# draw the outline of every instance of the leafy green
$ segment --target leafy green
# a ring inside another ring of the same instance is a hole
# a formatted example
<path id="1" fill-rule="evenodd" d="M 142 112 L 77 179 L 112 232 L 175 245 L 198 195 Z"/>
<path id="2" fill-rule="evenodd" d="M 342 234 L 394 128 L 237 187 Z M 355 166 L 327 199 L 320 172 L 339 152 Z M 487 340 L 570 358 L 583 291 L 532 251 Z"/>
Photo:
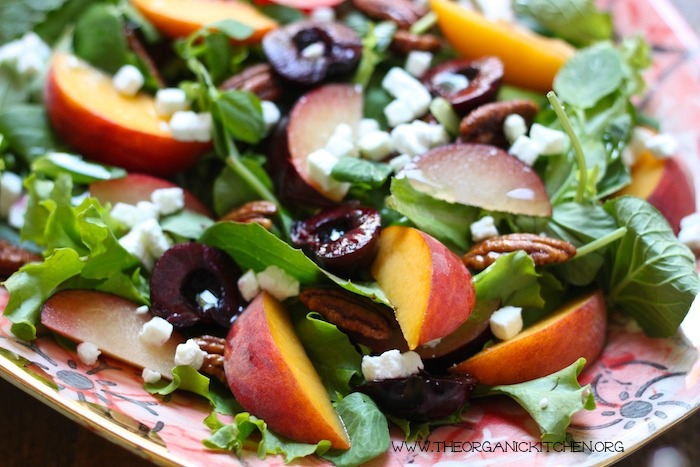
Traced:
<path id="1" fill-rule="evenodd" d="M 241 177 L 229 167 L 225 167 L 215 179 L 213 193 L 215 213 L 223 215 L 232 209 L 238 207 L 247 202 L 259 199 L 257 193 L 247 185 Z M 246 167 L 248 171 L 256 176 L 268 189 L 272 189 L 273 185 L 267 173 L 262 166 L 265 161 L 264 157 L 256 157 L 249 155 L 243 155 L 239 158 L 242 165 Z"/>
<path id="2" fill-rule="evenodd" d="M 22 35 L 44 21 L 45 21 L 49 12 L 60 7 L 68 1 L 66 0 L 49 0 L 37 1 L 15 0 L 4 0 L 0 5 L 0 17 L 2 21 L 0 24 L 0 44 L 10 41 Z"/>
<path id="3" fill-rule="evenodd" d="M 262 111 L 260 101 L 254 94 L 247 92 L 234 90 L 230 90 L 222 93 L 214 102 L 214 110 L 220 118 L 224 128 L 236 139 L 250 143 L 258 143 L 265 133 L 265 126 L 262 119 Z"/>
<path id="4" fill-rule="evenodd" d="M 73 48 L 76 55 L 92 65 L 114 75 L 119 68 L 128 63 L 130 51 L 124 32 L 124 19 L 120 11 L 115 6 L 97 3 L 91 6 L 75 23 L 73 35 Z"/>
<path id="5" fill-rule="evenodd" d="M 396 24 L 390 21 L 386 21 L 375 24 L 366 20 L 358 15 L 351 15 L 347 20 L 350 26 L 356 30 L 362 38 L 363 48 L 361 59 L 353 78 L 353 82 L 367 88 L 370 81 L 373 77 L 376 68 L 381 62 L 387 58 L 387 50 L 393 38 L 396 28 Z"/>
<path id="6" fill-rule="evenodd" d="M 393 178 L 391 182 L 391 196 L 387 201 L 387 205 L 404 215 L 420 229 L 430 234 L 453 249 L 464 251 L 467 247 L 470 236 L 470 224 L 476 220 L 479 213 L 478 209 L 464 205 L 454 204 L 433 198 L 412 188 L 409 182 L 404 178 Z"/>
<path id="7" fill-rule="evenodd" d="M 496 261 L 484 270 L 474 276 L 473 280 L 477 301 L 489 302 L 495 300 L 504 305 L 508 305 L 524 307 L 541 307 L 545 304 L 540 295 L 540 286 L 538 282 L 539 273 L 535 269 L 534 261 L 528 254 L 523 251 L 501 255 Z"/>
<path id="8" fill-rule="evenodd" d="M 557 36 L 578 45 L 589 45 L 594 42 L 604 40 L 611 40 L 613 36 L 613 29 L 612 18 L 609 13 L 598 11 L 593 0 L 515 0 L 513 7 L 517 15 L 528 17 L 535 21 L 542 27 Z"/>
<path id="9" fill-rule="evenodd" d="M 595 406 L 595 400 L 589 385 L 581 387 L 577 379 L 585 364 L 585 359 L 581 358 L 576 362 L 554 374 L 533 380 L 517 384 L 478 388 L 472 397 L 480 397 L 492 395 L 506 395 L 511 397 L 519 403 L 533 418 L 539 426 L 542 433 L 541 439 L 546 442 L 563 442 L 566 436 L 566 431 L 571 421 L 571 416 L 582 409 L 593 410 Z"/>
<path id="10" fill-rule="evenodd" d="M 355 377 L 362 374 L 361 367 L 362 358 L 348 338 L 346 334 L 338 330 L 336 326 L 323 320 L 316 313 L 311 313 L 294 323 L 296 331 L 303 344 L 307 354 L 313 363 L 332 400 L 339 394 L 344 397 L 351 392 L 350 381 Z"/>
<path id="11" fill-rule="evenodd" d="M 0 114 L 0 134 L 4 135 L 12 151 L 22 157 L 25 162 L 29 164 L 39 157 L 58 147 L 48 120 L 44 106 L 32 104 L 18 104 L 10 107 Z"/>
<path id="12" fill-rule="evenodd" d="M 207 216 L 187 209 L 183 209 L 171 215 L 161 218 L 159 222 L 163 231 L 167 232 L 179 238 L 186 239 L 195 240 L 201 236 L 204 231 L 215 222 Z"/>
<path id="13" fill-rule="evenodd" d="M 154 383 L 147 383 L 143 386 L 152 394 L 168 395 L 179 389 L 194 393 L 209 399 L 209 386 L 210 380 L 192 367 L 187 365 L 180 365 L 172 368 L 172 380 L 170 381 L 163 379 Z"/>
<path id="14" fill-rule="evenodd" d="M 207 25 L 206 28 L 222 32 L 231 39 L 239 41 L 249 39 L 255 31 L 251 26 L 232 19 L 226 19 Z"/>
<path id="15" fill-rule="evenodd" d="M 52 178 L 56 178 L 61 173 L 65 173 L 71 176 L 74 182 L 78 184 L 87 184 L 101 180 L 107 180 L 124 177 L 127 172 L 123 169 L 118 167 L 108 166 L 91 162 L 85 161 L 81 156 L 72 154 L 56 152 L 51 152 L 33 161 L 32 170 L 36 173 Z"/>
<path id="16" fill-rule="evenodd" d="M 607 297 L 615 305 L 620 307 L 637 321 L 647 335 L 654 337 L 670 337 L 675 333 L 686 315 L 695 297 L 700 290 L 700 281 L 696 269 L 695 257 L 689 249 L 678 241 L 668 223 L 658 211 L 645 201 L 635 197 L 625 196 L 606 202 L 605 207 L 619 225 L 627 228 L 627 234 L 619 241 L 609 268 L 608 292 Z"/>
<path id="17" fill-rule="evenodd" d="M 391 173 L 392 169 L 386 164 L 374 162 L 368 160 L 350 157 L 341 157 L 333 167 L 331 174 L 332 178 L 342 182 L 348 182 L 368 189 L 377 188 L 383 185 Z"/>
<path id="18" fill-rule="evenodd" d="M 335 408 L 343 422 L 351 442 L 351 449 L 344 451 L 330 450 L 321 456 L 332 462 L 338 467 L 347 467 L 359 465 L 385 453 L 389 447 L 390 437 L 387 419 L 372 400 L 367 395 L 355 392 L 335 403 Z"/>

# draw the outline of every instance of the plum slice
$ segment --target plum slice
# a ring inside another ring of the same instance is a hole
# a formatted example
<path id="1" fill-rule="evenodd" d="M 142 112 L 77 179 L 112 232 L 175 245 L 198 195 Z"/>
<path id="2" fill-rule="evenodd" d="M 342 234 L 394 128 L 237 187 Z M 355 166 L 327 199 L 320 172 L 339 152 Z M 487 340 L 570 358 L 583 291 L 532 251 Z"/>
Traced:
<path id="1" fill-rule="evenodd" d="M 233 318 L 240 312 L 242 301 L 236 282 L 241 275 L 239 268 L 225 252 L 213 247 L 197 243 L 182 243 L 174 246 L 166 251 L 157 261 L 150 281 L 151 297 L 151 312 L 165 319 L 178 328 L 188 328 L 198 323 L 209 324 L 216 324 L 228 329 Z"/>
<path id="2" fill-rule="evenodd" d="M 413 160 L 405 166 L 405 176 L 414 188 L 435 198 L 449 202 L 473 206 L 489 210 L 532 216 L 550 216 L 552 207 L 541 178 L 533 169 L 498 147 L 483 144 L 467 143 L 459 143 L 435 148 Z"/>
<path id="3" fill-rule="evenodd" d="M 354 389 L 370 396 L 381 409 L 389 415 L 410 420 L 421 421 L 446 417 L 456 412 L 468 402 L 471 393 L 477 384 L 477 379 L 468 374 L 435 376 L 423 372 L 403 378 L 394 378 L 368 382 L 358 386 Z"/>

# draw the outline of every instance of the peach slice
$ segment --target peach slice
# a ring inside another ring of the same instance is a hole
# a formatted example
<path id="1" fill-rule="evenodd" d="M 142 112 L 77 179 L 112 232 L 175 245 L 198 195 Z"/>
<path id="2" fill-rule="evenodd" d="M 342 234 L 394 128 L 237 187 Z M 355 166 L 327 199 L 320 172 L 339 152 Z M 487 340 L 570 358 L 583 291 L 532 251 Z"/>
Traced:
<path id="1" fill-rule="evenodd" d="M 140 368 L 147 368 L 160 372 L 162 376 L 171 378 L 171 370 L 175 366 L 174 359 L 177 345 L 185 341 L 176 331 L 162 347 L 145 344 L 139 339 L 139 332 L 144 323 L 153 317 L 149 314 L 137 314 L 135 311 L 138 305 L 121 297 L 99 291 L 77 290 L 63 290 L 55 294 L 46 301 L 41 311 L 41 324 L 77 343 L 90 342 L 96 345 L 101 352 Z"/>
<path id="2" fill-rule="evenodd" d="M 695 190 L 692 180 L 683 162 L 677 158 L 659 160 L 645 152 L 631 169 L 632 183 L 621 190 L 614 196 L 631 195 L 645 199 L 659 210 L 663 216 L 667 219 L 673 230 L 677 234 L 680 228 L 680 220 L 696 211 Z"/>
<path id="3" fill-rule="evenodd" d="M 210 147 L 209 143 L 175 141 L 165 124 L 156 114 L 153 98 L 143 93 L 131 98 L 119 94 L 113 86 L 110 76 L 67 54 L 57 53 L 53 58 L 45 85 L 45 102 L 49 118 L 54 129 L 67 144 L 88 158 L 102 163 L 119 166 L 131 171 L 162 175 L 170 175 L 184 170 L 192 166 L 203 152 Z"/>
<path id="4" fill-rule="evenodd" d="M 258 42 L 265 33 L 277 27 L 277 22 L 261 13 L 254 7 L 241 1 L 233 0 L 131 0 L 132 4 L 161 32 L 167 36 L 174 38 L 187 36 L 204 26 L 224 20 L 231 19 L 251 27 L 254 31 L 252 36 L 244 42 Z"/>
<path id="5" fill-rule="evenodd" d="M 141 201 L 150 201 L 152 193 L 157 189 L 178 187 L 177 185 L 169 181 L 149 175 L 136 173 L 131 173 L 122 178 L 100 181 L 90 184 L 89 189 L 90 194 L 99 200 L 102 204 L 109 203 L 113 205 L 119 202 L 135 205 Z M 184 190 L 185 204 L 185 208 L 202 214 L 212 218 L 212 214 L 208 207 L 206 206 L 189 191 Z"/>
<path id="6" fill-rule="evenodd" d="M 324 191 L 318 183 L 309 177 L 307 165 L 307 158 L 309 154 L 324 147 L 336 129 L 340 124 L 348 124 L 355 132 L 363 114 L 363 95 L 361 87 L 345 84 L 327 84 L 306 94 L 299 99 L 291 111 L 287 131 L 287 140 L 290 159 L 301 179 L 325 197 L 334 201 L 341 201 L 338 195 L 330 192 Z"/>
<path id="7" fill-rule="evenodd" d="M 431 236 L 415 228 L 399 226 L 392 226 L 383 230 L 380 237 L 379 252 L 371 267 L 371 273 L 394 307 L 397 320 L 408 345 L 409 349 L 443 338 L 457 329 L 469 316 L 475 304 L 475 293 L 471 275 L 457 255 Z"/>
<path id="8" fill-rule="evenodd" d="M 533 216 L 551 216 L 551 204 L 542 181 L 534 170 L 506 152 L 494 146 L 480 144 L 464 143 L 443 146 L 433 149 L 414 159 L 405 166 L 405 175 L 414 188 L 435 198 L 450 202 L 479 207 L 484 209 Z"/>
<path id="9" fill-rule="evenodd" d="M 334 448 L 349 449 L 350 442 L 342 422 L 330 403 L 327 392 L 295 332 L 290 319 L 282 304 L 266 292 L 261 292 L 233 323 L 226 339 L 224 358 L 224 368 L 228 384 L 237 401 L 249 412 L 265 420 L 272 431 L 299 442 L 316 443 L 322 440 L 329 440 Z"/>
<path id="10" fill-rule="evenodd" d="M 503 21 L 490 21 L 478 12 L 465 8 L 458 3 L 447 0 L 431 0 L 430 4 L 437 17 L 438 26 L 448 41 L 461 56 L 473 59 L 485 56 L 497 56 L 504 62 L 504 82 L 534 90 L 544 92 L 551 90 L 554 77 L 563 64 L 574 54 L 575 49 L 564 41 L 543 37 L 525 28 Z"/>
<path id="11" fill-rule="evenodd" d="M 599 354 L 605 343 L 607 312 L 604 295 L 598 289 L 572 301 L 547 318 L 524 330 L 513 338 L 493 345 L 450 369 L 451 372 L 468 373 L 476 377 L 480 383 L 487 385 L 514 384 L 549 375 L 571 364 L 581 357 L 586 358 L 587 363 L 591 364 Z"/>

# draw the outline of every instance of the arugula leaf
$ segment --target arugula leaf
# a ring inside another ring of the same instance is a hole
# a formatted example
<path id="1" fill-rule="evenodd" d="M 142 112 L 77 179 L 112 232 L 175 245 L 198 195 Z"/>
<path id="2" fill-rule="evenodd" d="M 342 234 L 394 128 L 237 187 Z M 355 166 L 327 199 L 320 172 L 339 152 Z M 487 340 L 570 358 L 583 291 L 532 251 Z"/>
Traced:
<path id="1" fill-rule="evenodd" d="M 627 228 L 627 232 L 619 242 L 613 256 L 611 267 L 606 268 L 608 292 L 607 296 L 611 303 L 622 308 L 625 312 L 634 317 L 646 334 L 652 337 L 669 337 L 675 334 L 700 289 L 700 281 L 696 268 L 695 258 L 689 248 L 678 241 L 671 228 L 661 214 L 647 202 L 636 197 L 624 196 L 606 202 L 604 207 L 613 217 L 619 226 Z"/>
<path id="2" fill-rule="evenodd" d="M 609 13 L 598 11 L 593 0 L 516 0 L 513 7 L 516 14 L 533 19 L 540 25 L 557 36 L 580 46 L 588 45 L 597 41 L 613 39 L 613 29 L 612 18 Z"/>
<path id="3" fill-rule="evenodd" d="M 215 222 L 207 216 L 187 209 L 183 209 L 171 215 L 161 218 L 159 222 L 163 230 L 171 234 L 184 239 L 195 240 L 201 236 L 204 231 Z"/>
<path id="4" fill-rule="evenodd" d="M 569 60 L 558 73 L 553 83 L 554 91 L 564 101 L 577 107 L 584 109 L 592 108 L 599 100 L 617 90 L 622 84 L 624 77 L 624 71 L 621 58 L 618 51 L 609 43 L 602 43 L 580 51 Z"/>
<path id="5" fill-rule="evenodd" d="M 205 398 L 209 399 L 209 378 L 201 374 L 191 366 L 185 365 L 180 365 L 172 368 L 172 380 L 170 381 L 163 379 L 154 383 L 146 383 L 144 386 L 149 393 L 153 394 L 168 395 L 179 389 L 197 394 Z"/>
<path id="6" fill-rule="evenodd" d="M 585 358 L 580 358 L 576 362 L 554 374 L 533 380 L 517 384 L 488 387 L 480 387 L 473 393 L 473 397 L 481 397 L 493 395 L 506 395 L 511 397 L 527 411 L 538 424 L 542 433 L 541 439 L 546 442 L 563 442 L 566 436 L 566 431 L 571 421 L 571 416 L 582 409 L 593 410 L 595 406 L 595 401 L 589 385 L 581 387 L 577 379 L 586 362 Z"/>
<path id="7" fill-rule="evenodd" d="M 359 465 L 385 453 L 389 449 L 390 437 L 387 419 L 368 395 L 356 392 L 335 403 L 335 408 L 343 422 L 351 442 L 351 449 L 344 451 L 330 450 L 321 456 L 332 462 L 338 467 L 349 467 Z"/>
<path id="8" fill-rule="evenodd" d="M 296 332 L 303 344 L 307 354 L 313 363 L 331 398 L 336 398 L 338 394 L 345 396 L 351 392 L 350 380 L 357 375 L 362 375 L 361 364 L 362 357 L 357 351 L 346 335 L 334 325 L 325 321 L 317 313 L 310 313 L 302 319 L 295 321 Z"/>
<path id="9" fill-rule="evenodd" d="M 477 219 L 479 212 L 477 208 L 456 204 L 452 204 L 445 201 L 439 200 L 415 190 L 405 178 L 395 178 L 391 182 L 391 197 L 387 199 L 387 205 L 404 215 L 420 229 L 430 234 L 451 248 L 463 251 L 467 248 L 470 236 L 470 224 Z"/>
<path id="10" fill-rule="evenodd" d="M 230 90 L 220 94 L 213 104 L 217 114 L 221 120 L 224 127 L 234 138 L 249 143 L 258 143 L 265 134 L 265 127 L 262 117 L 262 111 L 260 99 L 252 93 L 235 90 Z"/>
<path id="11" fill-rule="evenodd" d="M 96 67 L 113 74 L 121 67 L 127 63 L 130 50 L 124 32 L 124 20 L 120 11 L 112 5 L 96 4 L 89 8 L 75 23 L 73 35 L 73 47 L 76 55 Z"/>
<path id="12" fill-rule="evenodd" d="M 251 26 L 232 19 L 226 19 L 212 23 L 206 26 L 207 29 L 212 29 L 223 33 L 230 38 L 238 41 L 242 41 L 250 38 L 255 31 Z"/>
<path id="13" fill-rule="evenodd" d="M 0 44 L 10 41 L 20 36 L 45 20 L 49 12 L 62 6 L 68 0 L 49 0 L 29 2 L 25 0 L 4 0 L 0 5 L 0 18 L 2 18 L 2 23 L 0 23 Z"/>
<path id="14" fill-rule="evenodd" d="M 299 10 L 288 6 L 273 4 L 263 5 L 259 7 L 262 13 L 274 19 L 283 25 L 307 19 L 307 17 Z"/>

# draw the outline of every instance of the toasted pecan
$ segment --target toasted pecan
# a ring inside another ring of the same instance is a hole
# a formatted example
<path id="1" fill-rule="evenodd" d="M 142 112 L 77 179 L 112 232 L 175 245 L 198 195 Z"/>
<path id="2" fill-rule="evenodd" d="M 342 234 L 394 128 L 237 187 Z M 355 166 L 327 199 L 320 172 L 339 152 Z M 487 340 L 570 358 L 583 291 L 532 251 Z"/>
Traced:
<path id="1" fill-rule="evenodd" d="M 359 334 L 364 337 L 379 340 L 388 339 L 393 336 L 391 321 L 388 316 L 391 310 L 366 298 L 344 290 L 325 288 L 313 288 L 302 291 L 299 300 L 311 310 L 317 312 L 327 320 L 342 330 Z"/>
<path id="2" fill-rule="evenodd" d="M 525 120 L 528 128 L 531 124 L 540 107 L 533 101 L 526 99 L 516 99 L 512 100 L 491 102 L 478 107 L 465 116 L 460 123 L 460 141 L 495 145 L 502 148 L 507 149 L 510 144 L 506 137 L 503 129 L 506 118 L 512 114 L 518 114 Z"/>
<path id="3" fill-rule="evenodd" d="M 440 50 L 442 44 L 440 40 L 437 36 L 430 34 L 416 34 L 406 30 L 397 30 L 394 35 L 391 44 L 392 50 L 398 53 L 406 55 L 413 51 L 421 51 L 434 53 Z"/>
<path id="4" fill-rule="evenodd" d="M 224 352 L 225 340 L 219 337 L 208 335 L 202 335 L 194 339 L 198 346 L 206 353 L 203 364 L 199 371 L 207 375 L 215 377 L 221 382 L 226 383 L 226 379 L 224 369 Z"/>
<path id="5" fill-rule="evenodd" d="M 246 223 L 258 223 L 268 230 L 272 229 L 272 219 L 277 213 L 277 208 L 273 202 L 262 200 L 258 200 L 249 202 L 231 211 L 223 216 L 220 220 L 227 221 L 232 221 Z"/>
<path id="6" fill-rule="evenodd" d="M 501 255 L 518 251 L 524 251 L 531 257 L 536 265 L 560 263 L 572 258 L 576 253 L 576 247 L 568 242 L 562 240 L 529 233 L 515 233 L 489 238 L 473 246 L 462 258 L 465 265 L 472 270 L 483 270 L 495 261 Z"/>
<path id="7" fill-rule="evenodd" d="M 271 101 L 277 100 L 281 95 L 283 90 L 280 82 L 271 65 L 267 63 L 259 63 L 247 67 L 238 73 L 225 80 L 219 87 L 223 90 L 228 90 L 235 89 L 250 92 L 254 94 L 262 100 Z"/>
<path id="8" fill-rule="evenodd" d="M 406 29 L 408 28 L 427 13 L 426 7 L 410 0 L 353 0 L 352 2 L 355 8 L 374 20 L 386 20 L 393 21 L 397 24 L 399 28 Z"/>

